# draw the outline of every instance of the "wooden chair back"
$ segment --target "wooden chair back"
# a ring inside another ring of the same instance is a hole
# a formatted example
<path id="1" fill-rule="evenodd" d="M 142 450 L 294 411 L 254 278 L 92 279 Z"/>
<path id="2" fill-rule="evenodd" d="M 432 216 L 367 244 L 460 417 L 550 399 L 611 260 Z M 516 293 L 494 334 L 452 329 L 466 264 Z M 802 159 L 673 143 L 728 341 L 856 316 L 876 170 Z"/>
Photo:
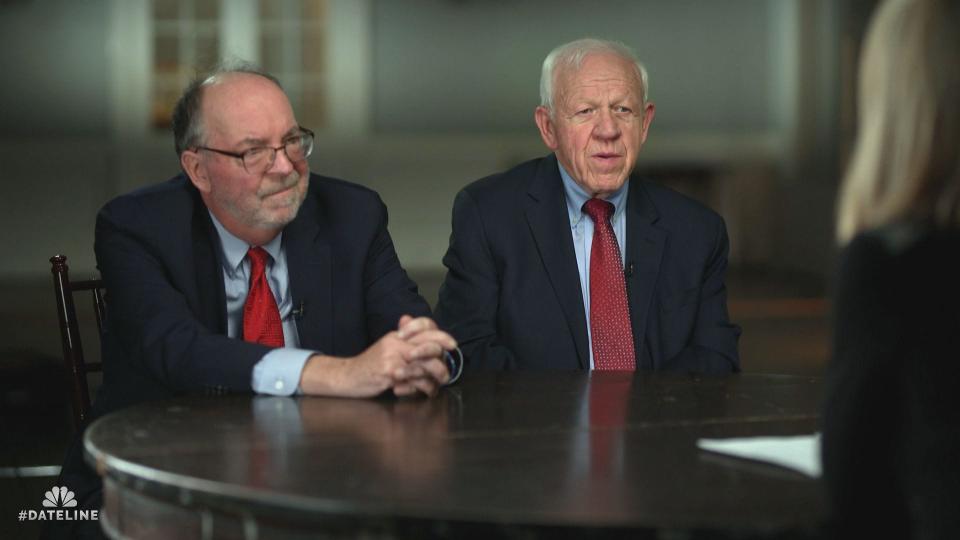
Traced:
<path id="1" fill-rule="evenodd" d="M 102 335 L 106 317 L 105 290 L 101 279 L 70 281 L 66 255 L 56 255 L 50 258 L 61 338 L 64 363 L 68 375 L 71 394 L 75 427 L 79 428 L 89 416 L 91 401 L 87 377 L 88 373 L 102 371 L 102 363 L 98 361 L 90 362 L 85 360 L 75 303 L 74 293 L 89 292 L 97 325 L 98 337 Z"/>

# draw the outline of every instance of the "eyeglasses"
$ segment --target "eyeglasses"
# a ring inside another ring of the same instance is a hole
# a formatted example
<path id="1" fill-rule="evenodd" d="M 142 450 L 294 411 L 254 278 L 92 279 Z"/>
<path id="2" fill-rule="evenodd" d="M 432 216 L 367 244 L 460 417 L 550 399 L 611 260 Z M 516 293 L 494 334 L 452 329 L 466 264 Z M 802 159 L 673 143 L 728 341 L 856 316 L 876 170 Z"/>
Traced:
<path id="1" fill-rule="evenodd" d="M 295 163 L 305 160 L 312 153 L 314 140 L 314 133 L 308 129 L 301 127 L 299 133 L 283 140 L 283 145 L 276 147 L 263 146 L 251 148 L 240 153 L 227 151 L 204 146 L 197 146 L 195 150 L 205 150 L 240 159 L 247 174 L 262 175 L 273 166 L 278 150 L 282 149 L 290 162 Z"/>

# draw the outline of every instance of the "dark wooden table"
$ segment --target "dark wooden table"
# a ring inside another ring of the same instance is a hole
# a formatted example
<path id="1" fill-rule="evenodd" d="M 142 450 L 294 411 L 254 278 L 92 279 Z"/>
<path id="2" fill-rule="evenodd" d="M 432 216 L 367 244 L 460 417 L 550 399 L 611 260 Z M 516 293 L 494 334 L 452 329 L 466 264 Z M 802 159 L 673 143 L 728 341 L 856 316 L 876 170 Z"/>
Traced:
<path id="1" fill-rule="evenodd" d="M 367 400 L 238 396 L 191 398 L 139 406 L 101 418 L 88 429 L 85 441 L 87 457 L 105 478 L 105 505 L 100 518 L 108 532 L 139 538 L 312 538 L 320 530 L 330 537 L 596 537 L 703 538 L 802 537 L 814 535 L 823 510 L 820 482 L 789 470 L 700 451 L 695 444 L 699 437 L 813 434 L 821 391 L 819 378 L 767 375 L 716 377 L 647 374 L 544 372 L 470 375 L 435 399 Z"/>

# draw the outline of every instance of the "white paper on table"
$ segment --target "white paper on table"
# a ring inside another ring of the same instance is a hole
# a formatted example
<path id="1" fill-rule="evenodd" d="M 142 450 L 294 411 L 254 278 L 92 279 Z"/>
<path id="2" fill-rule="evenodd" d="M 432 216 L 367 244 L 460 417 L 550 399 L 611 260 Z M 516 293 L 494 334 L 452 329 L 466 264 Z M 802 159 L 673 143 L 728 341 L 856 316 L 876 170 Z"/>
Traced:
<path id="1" fill-rule="evenodd" d="M 718 439 L 698 439 L 697 444 L 698 448 L 712 452 L 771 463 L 798 471 L 812 477 L 819 477 L 821 473 L 820 450 L 820 433 L 810 435 L 800 436 L 770 437 L 753 437 Z"/>

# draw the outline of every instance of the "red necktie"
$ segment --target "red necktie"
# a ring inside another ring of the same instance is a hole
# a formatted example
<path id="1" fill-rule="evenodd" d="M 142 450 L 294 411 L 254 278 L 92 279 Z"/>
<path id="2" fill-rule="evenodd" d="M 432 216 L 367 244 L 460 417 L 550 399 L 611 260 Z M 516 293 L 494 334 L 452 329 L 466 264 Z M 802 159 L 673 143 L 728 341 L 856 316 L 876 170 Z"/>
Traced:
<path id="1" fill-rule="evenodd" d="M 590 257 L 590 324 L 595 370 L 635 370 L 635 358 L 625 281 L 619 247 L 609 219 L 615 207 L 609 202 L 594 198 L 584 203 L 583 210 L 594 221 L 594 232 Z"/>
<path id="2" fill-rule="evenodd" d="M 281 322 L 276 300 L 269 286 L 265 271 L 269 255 L 262 247 L 250 247 L 247 256 L 251 263 L 251 274 L 248 294 L 243 309 L 243 340 L 258 343 L 274 347 L 283 347 L 284 340 Z"/>

